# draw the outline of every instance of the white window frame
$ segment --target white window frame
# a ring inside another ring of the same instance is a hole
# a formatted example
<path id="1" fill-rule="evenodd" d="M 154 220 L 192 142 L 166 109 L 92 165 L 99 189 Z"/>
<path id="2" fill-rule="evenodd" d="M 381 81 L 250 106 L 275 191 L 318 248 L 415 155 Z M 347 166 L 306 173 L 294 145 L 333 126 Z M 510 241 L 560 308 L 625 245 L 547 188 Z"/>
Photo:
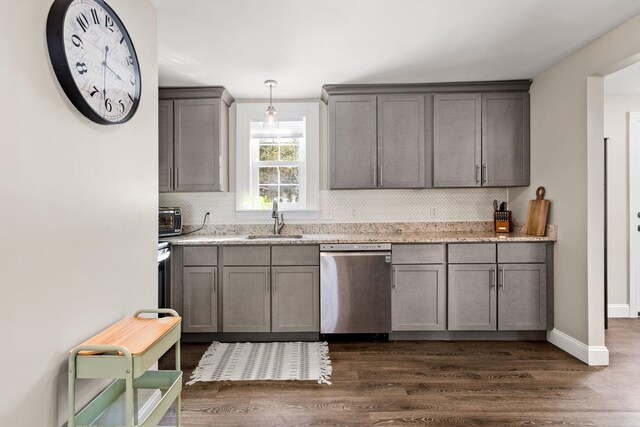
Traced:
<path id="1" fill-rule="evenodd" d="M 319 188 L 320 184 L 319 169 L 319 102 L 302 102 L 298 103 L 276 103 L 277 116 L 279 121 L 286 121 L 287 117 L 305 117 L 305 145 L 299 150 L 303 159 L 300 163 L 300 201 L 294 205 L 282 204 L 278 207 L 282 211 L 290 213 L 289 218 L 313 218 L 319 213 Z M 257 190 L 258 164 L 253 160 L 258 158 L 258 147 L 255 143 L 252 148 L 250 133 L 250 122 L 255 121 L 262 121 L 268 103 L 249 103 L 237 102 L 236 107 L 236 211 L 239 217 L 261 219 L 270 218 L 272 208 L 264 209 L 259 209 L 251 203 L 250 198 Z M 260 164 L 266 166 L 265 161 Z"/>

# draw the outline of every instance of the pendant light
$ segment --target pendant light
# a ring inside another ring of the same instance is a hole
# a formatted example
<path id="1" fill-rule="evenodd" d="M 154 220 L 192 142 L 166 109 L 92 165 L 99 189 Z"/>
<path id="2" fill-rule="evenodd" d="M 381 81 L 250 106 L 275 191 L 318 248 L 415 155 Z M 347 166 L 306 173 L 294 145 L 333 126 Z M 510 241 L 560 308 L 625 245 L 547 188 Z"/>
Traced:
<path id="1" fill-rule="evenodd" d="M 265 116 L 263 124 L 263 127 L 278 127 L 277 113 L 275 108 L 272 102 L 272 89 L 278 85 L 277 81 L 273 80 L 265 80 L 264 84 L 269 87 L 270 98 L 269 99 L 269 105 L 265 112 Z"/>

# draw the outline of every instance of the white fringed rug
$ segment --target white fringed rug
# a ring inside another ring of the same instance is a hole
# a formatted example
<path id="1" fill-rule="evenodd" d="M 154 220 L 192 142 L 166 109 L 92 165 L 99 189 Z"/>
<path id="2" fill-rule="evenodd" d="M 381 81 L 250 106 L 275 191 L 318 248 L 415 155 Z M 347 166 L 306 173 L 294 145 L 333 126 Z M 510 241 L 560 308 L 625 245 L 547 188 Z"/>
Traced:
<path id="1" fill-rule="evenodd" d="M 215 381 L 285 380 L 312 380 L 321 383 L 329 384 L 332 370 L 327 342 L 281 342 L 259 343 L 227 343 L 213 342 L 201 359 L 191 378 L 187 385 L 191 385 L 198 382 Z"/>

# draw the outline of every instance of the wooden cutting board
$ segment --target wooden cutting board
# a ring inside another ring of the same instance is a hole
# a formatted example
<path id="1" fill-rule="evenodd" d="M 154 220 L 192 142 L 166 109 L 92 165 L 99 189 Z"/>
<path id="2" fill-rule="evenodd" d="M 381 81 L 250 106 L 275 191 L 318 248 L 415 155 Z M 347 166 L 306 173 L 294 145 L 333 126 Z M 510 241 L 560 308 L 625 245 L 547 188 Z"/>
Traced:
<path id="1" fill-rule="evenodd" d="M 550 201 L 544 199 L 545 191 L 545 187 L 538 187 L 536 191 L 536 199 L 529 201 L 527 218 L 525 224 L 525 233 L 529 235 L 544 236 L 546 232 L 547 219 Z"/>

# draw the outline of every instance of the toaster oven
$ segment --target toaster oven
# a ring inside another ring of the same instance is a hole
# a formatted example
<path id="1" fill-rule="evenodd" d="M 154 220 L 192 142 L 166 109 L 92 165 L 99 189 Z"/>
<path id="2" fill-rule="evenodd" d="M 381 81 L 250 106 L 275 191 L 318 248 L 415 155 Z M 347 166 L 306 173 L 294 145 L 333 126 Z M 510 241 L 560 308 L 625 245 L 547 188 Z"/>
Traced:
<path id="1" fill-rule="evenodd" d="M 181 209 L 178 207 L 168 208 L 170 207 L 161 207 L 159 210 L 158 230 L 159 237 L 173 236 L 181 234 L 182 230 L 182 218 Z"/>

